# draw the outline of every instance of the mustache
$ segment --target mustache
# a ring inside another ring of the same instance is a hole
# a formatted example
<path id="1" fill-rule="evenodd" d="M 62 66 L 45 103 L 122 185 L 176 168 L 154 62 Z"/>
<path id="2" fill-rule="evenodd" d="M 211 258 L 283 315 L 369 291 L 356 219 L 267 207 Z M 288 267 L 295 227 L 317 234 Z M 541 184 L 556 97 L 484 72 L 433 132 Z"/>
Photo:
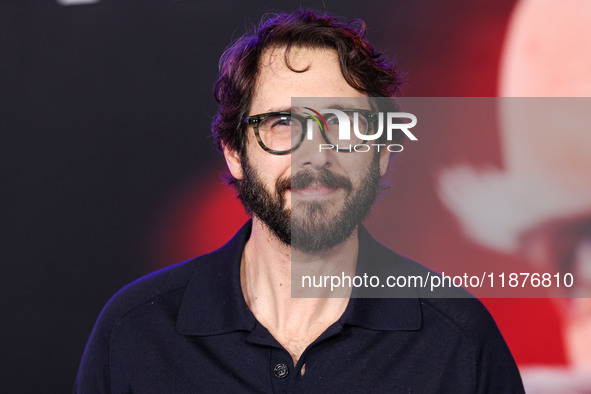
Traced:
<path id="1" fill-rule="evenodd" d="M 346 176 L 338 175 L 327 169 L 324 168 L 316 171 L 308 170 L 304 170 L 297 173 L 288 178 L 281 179 L 277 181 L 276 188 L 277 192 L 281 195 L 287 190 L 296 189 L 303 189 L 313 185 L 322 186 L 333 189 L 339 189 L 341 188 L 350 193 L 353 187 L 351 181 Z"/>

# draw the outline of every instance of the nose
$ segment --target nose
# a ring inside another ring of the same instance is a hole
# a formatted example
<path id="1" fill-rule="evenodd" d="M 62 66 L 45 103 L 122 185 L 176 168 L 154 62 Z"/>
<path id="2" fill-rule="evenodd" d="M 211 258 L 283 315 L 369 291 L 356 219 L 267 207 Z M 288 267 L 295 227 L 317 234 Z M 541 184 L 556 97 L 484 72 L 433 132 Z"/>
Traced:
<path id="1" fill-rule="evenodd" d="M 334 149 L 330 149 L 328 145 L 322 136 L 321 132 L 317 124 L 313 124 L 311 132 L 306 132 L 304 139 L 299 147 L 292 154 L 292 166 L 302 169 L 306 169 L 319 170 L 325 168 L 329 168 L 331 165 Z"/>

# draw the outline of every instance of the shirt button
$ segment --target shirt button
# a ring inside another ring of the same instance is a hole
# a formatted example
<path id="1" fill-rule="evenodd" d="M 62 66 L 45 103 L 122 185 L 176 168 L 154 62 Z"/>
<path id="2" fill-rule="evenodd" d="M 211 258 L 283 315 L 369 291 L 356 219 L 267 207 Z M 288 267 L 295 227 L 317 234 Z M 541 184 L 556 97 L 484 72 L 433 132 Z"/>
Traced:
<path id="1" fill-rule="evenodd" d="M 289 372 L 288 368 L 286 364 L 280 363 L 281 364 L 277 364 L 274 369 L 274 374 L 276 378 L 282 379 L 288 376 Z"/>

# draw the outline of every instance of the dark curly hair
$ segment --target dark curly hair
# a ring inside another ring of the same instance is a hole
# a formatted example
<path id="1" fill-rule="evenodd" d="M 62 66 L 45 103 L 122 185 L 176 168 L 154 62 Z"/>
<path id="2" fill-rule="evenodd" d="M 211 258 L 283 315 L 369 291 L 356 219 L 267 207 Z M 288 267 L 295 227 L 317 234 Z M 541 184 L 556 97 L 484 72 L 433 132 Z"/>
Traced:
<path id="1" fill-rule="evenodd" d="M 223 145 L 241 155 L 245 155 L 246 139 L 246 125 L 241 121 L 249 113 L 259 69 L 259 61 L 264 50 L 273 47 L 286 47 L 285 62 L 293 72 L 303 72 L 307 70 L 295 70 L 289 65 L 288 58 L 290 48 L 295 47 L 318 48 L 328 48 L 336 50 L 343 75 L 350 86 L 373 97 L 391 97 L 398 93 L 402 82 L 402 76 L 393 63 L 387 60 L 382 53 L 376 51 L 365 38 L 366 28 L 365 23 L 359 19 L 344 23 L 329 15 L 303 9 L 293 13 L 281 13 L 268 16 L 251 32 L 245 34 L 229 46 L 222 55 L 219 64 L 219 77 L 215 85 L 214 94 L 219 106 L 217 113 L 212 124 L 212 131 L 219 150 Z"/>

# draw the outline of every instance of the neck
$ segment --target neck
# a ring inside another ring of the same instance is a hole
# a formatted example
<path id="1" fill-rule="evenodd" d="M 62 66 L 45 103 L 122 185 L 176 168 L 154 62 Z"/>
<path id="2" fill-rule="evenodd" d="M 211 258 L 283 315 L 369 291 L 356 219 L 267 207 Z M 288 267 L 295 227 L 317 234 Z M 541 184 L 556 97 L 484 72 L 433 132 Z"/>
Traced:
<path id="1" fill-rule="evenodd" d="M 345 242 L 337 246 L 319 253 L 308 253 L 296 250 L 278 240 L 266 226 L 255 216 L 251 236 L 244 248 L 241 267 L 241 281 L 243 294 L 249 307 L 257 319 L 292 355 L 295 361 L 304 349 L 333 323 L 339 319 L 346 307 L 351 289 L 341 289 L 339 293 L 330 292 L 330 280 L 327 287 L 317 288 L 301 288 L 301 275 L 308 275 L 317 277 L 329 275 L 354 275 L 357 260 L 358 248 L 357 230 Z M 300 297 L 292 299 L 292 289 Z M 292 285 L 292 272 L 294 277 Z"/>

